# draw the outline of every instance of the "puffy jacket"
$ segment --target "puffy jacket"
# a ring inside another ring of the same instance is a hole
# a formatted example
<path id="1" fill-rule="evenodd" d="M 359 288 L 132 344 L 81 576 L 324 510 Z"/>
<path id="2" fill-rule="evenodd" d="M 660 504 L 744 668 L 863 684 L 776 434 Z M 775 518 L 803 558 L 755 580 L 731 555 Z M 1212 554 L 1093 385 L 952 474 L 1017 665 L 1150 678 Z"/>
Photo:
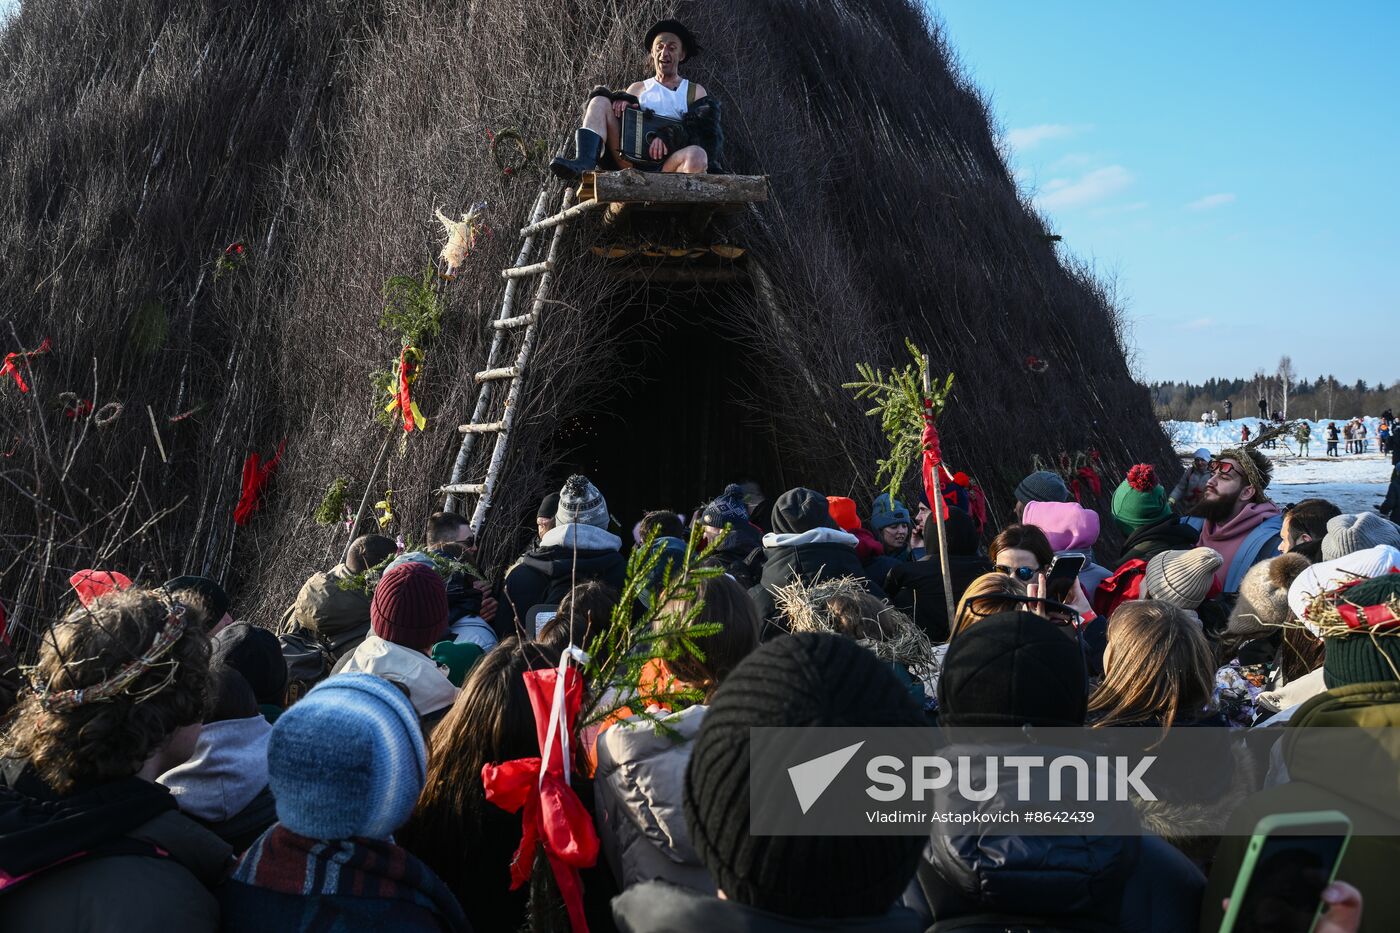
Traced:
<path id="1" fill-rule="evenodd" d="M 791 918 L 659 882 L 648 882 L 631 888 L 613 900 L 613 915 L 620 933 L 710 933 L 715 930 L 733 933 L 799 933 L 803 931 L 826 931 L 830 933 L 917 933 L 922 927 L 916 914 L 897 905 L 881 916 L 846 918 Z"/>
<path id="2" fill-rule="evenodd" d="M 352 651 L 370 631 L 370 596 L 360 590 L 342 588 L 340 583 L 354 575 L 343 562 L 325 572 L 316 573 L 304 583 L 294 603 L 285 613 L 278 630 L 280 635 L 299 625 L 319 634 L 329 642 L 337 659 Z"/>
<path id="3" fill-rule="evenodd" d="M 894 567 L 886 579 L 886 594 L 891 603 L 913 619 L 935 644 L 948 640 L 950 624 L 947 614 L 944 584 L 938 557 L 934 556 Z M 974 555 L 950 555 L 949 564 L 955 606 L 973 580 L 994 569 L 985 557 Z"/>
<path id="4" fill-rule="evenodd" d="M 662 734 L 651 722 L 641 719 L 623 720 L 601 734 L 597 746 L 598 762 L 594 780 L 597 825 L 603 849 L 618 883 L 625 888 L 644 881 L 661 880 L 712 895 L 716 886 L 693 848 L 683 813 L 683 792 L 692 743 L 708 708 L 698 704 L 664 718 L 673 735 Z"/>
<path id="5" fill-rule="evenodd" d="M 507 573 L 504 584 L 504 598 L 494 619 L 497 634 L 502 639 L 514 635 L 531 607 L 540 604 L 558 604 L 577 581 L 599 580 L 619 590 L 624 585 L 626 561 L 620 553 L 621 539 L 603 529 L 589 525 L 567 524 L 554 527 L 541 539 L 539 547 L 527 553 Z"/>
<path id="6" fill-rule="evenodd" d="M 218 905 L 209 889 L 221 881 L 232 866 L 232 849 L 218 837 L 176 810 L 173 797 L 161 786 L 133 777 L 58 797 L 19 762 L 9 761 L 0 788 L 0 870 L 22 879 L 0 894 L 4 930 L 80 930 L 89 933 L 164 933 L 218 930 Z"/>
<path id="7" fill-rule="evenodd" d="M 1169 515 L 1157 522 L 1141 528 L 1125 541 L 1115 569 L 1120 569 L 1131 560 L 1149 560 L 1157 554 L 1170 550 L 1188 550 L 1196 546 L 1200 530 L 1174 515 Z"/>
<path id="8" fill-rule="evenodd" d="M 932 928 L 1005 930 L 1008 924 L 1027 925 L 1037 930 L 1112 930 L 1172 933 L 1193 929 L 1205 883 L 1204 875 L 1182 854 L 1155 836 L 1005 835 L 995 822 L 967 833 L 934 831 L 905 901 L 935 921 Z M 1000 800 L 1015 799 L 1015 769 L 998 770 L 999 793 L 978 807 L 980 811 L 998 808 Z M 1123 802 L 1118 818 L 1134 819 Z M 972 786 L 980 786 L 986 774 L 975 777 Z"/>
<path id="9" fill-rule="evenodd" d="M 761 615 L 773 627 L 765 630 L 765 638 L 774 635 L 773 628 L 785 631 L 776 603 L 775 590 L 799 579 L 809 585 L 818 579 L 827 580 L 844 576 L 852 576 L 865 581 L 870 592 L 882 599 L 885 595 L 883 589 L 867 577 L 855 553 L 855 537 L 848 533 L 830 528 L 820 527 L 796 534 L 769 533 L 763 537 L 765 560 L 760 582 L 749 591 Z"/>

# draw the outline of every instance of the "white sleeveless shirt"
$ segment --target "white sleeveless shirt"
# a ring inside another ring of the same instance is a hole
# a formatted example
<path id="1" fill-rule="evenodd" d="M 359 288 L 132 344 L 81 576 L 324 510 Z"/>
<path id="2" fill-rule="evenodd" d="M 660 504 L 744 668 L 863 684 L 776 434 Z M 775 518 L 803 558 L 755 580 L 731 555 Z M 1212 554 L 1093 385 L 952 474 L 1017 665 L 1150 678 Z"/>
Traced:
<path id="1" fill-rule="evenodd" d="M 643 109 L 649 109 L 661 116 L 677 119 L 683 118 L 688 109 L 688 98 L 689 86 L 688 79 L 682 79 L 676 90 L 671 90 L 652 77 L 643 81 L 644 87 L 638 98 Z"/>

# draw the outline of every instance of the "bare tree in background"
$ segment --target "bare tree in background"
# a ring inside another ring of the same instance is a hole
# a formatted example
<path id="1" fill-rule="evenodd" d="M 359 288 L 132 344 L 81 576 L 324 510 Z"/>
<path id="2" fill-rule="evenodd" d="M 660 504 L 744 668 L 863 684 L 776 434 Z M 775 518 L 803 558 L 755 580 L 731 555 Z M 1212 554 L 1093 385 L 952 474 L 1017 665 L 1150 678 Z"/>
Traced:
<path id="1" fill-rule="evenodd" d="M 1285 355 L 1280 358 L 1277 370 L 1277 377 L 1281 391 L 1282 411 L 1285 420 L 1288 415 L 1288 404 L 1290 390 L 1296 378 L 1296 374 L 1290 356 Z"/>

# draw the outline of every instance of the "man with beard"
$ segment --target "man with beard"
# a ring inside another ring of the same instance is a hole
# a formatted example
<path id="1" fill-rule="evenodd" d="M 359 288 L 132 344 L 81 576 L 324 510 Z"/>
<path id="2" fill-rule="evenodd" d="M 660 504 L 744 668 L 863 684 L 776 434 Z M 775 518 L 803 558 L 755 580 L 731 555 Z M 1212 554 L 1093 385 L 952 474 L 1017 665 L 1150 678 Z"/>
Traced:
<path id="1" fill-rule="evenodd" d="M 1198 544 L 1219 552 L 1224 561 L 1214 578 L 1227 600 L 1233 601 L 1245 573 L 1254 563 L 1279 555 L 1283 520 L 1281 510 L 1267 498 L 1266 490 L 1271 478 L 1272 466 L 1267 458 L 1252 448 L 1224 450 L 1211 464 L 1212 477 L 1208 483 L 1196 512 L 1204 521 Z"/>

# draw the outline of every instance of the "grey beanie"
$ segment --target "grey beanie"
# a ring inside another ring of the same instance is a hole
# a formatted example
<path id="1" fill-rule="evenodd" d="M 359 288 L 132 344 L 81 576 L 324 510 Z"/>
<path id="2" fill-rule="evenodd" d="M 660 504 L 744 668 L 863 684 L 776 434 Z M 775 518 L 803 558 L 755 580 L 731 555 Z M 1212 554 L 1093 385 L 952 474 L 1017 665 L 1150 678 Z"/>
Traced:
<path id="1" fill-rule="evenodd" d="M 1015 490 L 1015 497 L 1020 503 L 1041 502 L 1071 502 L 1071 495 L 1062 477 L 1054 472 L 1046 471 L 1038 471 L 1029 475 L 1019 483 Z"/>
<path id="2" fill-rule="evenodd" d="M 1196 610 L 1205 599 L 1212 585 L 1214 574 L 1224 564 L 1221 555 L 1212 548 L 1198 547 L 1188 550 L 1171 550 L 1159 553 L 1149 560 L 1144 577 L 1142 598 L 1162 601 L 1182 609 Z"/>
<path id="3" fill-rule="evenodd" d="M 1259 562 L 1247 571 L 1241 582 L 1236 603 L 1230 615 L 1226 631 L 1228 636 L 1242 640 L 1264 636 L 1288 623 L 1292 617 L 1288 601 L 1289 588 L 1293 580 L 1311 564 L 1303 554 L 1286 553 L 1272 559 Z"/>
<path id="4" fill-rule="evenodd" d="M 606 530 L 609 526 L 610 516 L 606 502 L 600 491 L 584 475 L 576 474 L 569 477 L 560 492 L 556 520 L 558 525 L 575 524 L 592 525 Z"/>
<path id="5" fill-rule="evenodd" d="M 1400 526 L 1375 513 L 1339 514 L 1328 521 L 1326 534 L 1322 543 L 1322 557 L 1324 561 L 1335 560 L 1355 552 L 1381 545 L 1400 547 Z"/>

